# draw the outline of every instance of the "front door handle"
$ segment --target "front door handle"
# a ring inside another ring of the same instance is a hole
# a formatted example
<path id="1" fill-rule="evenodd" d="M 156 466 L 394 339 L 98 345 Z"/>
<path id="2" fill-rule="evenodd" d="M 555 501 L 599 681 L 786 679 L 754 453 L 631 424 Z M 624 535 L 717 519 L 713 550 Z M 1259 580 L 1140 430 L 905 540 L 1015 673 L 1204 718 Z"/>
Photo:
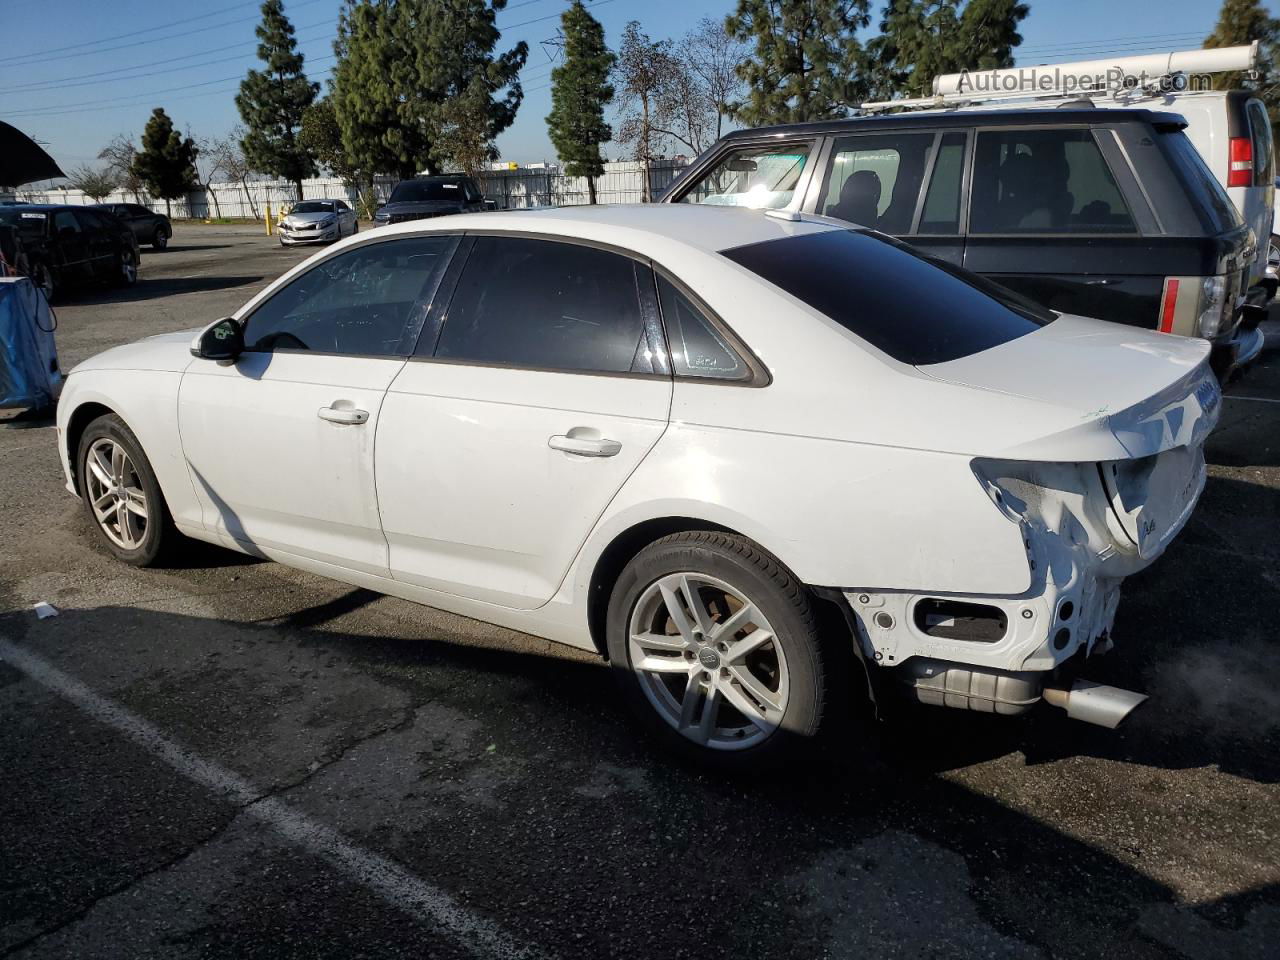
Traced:
<path id="1" fill-rule="evenodd" d="M 556 435 L 549 438 L 548 446 L 556 450 L 587 457 L 612 457 L 620 452 L 622 444 L 616 440 L 579 437 L 568 435 Z"/>
<path id="2" fill-rule="evenodd" d="M 318 415 L 321 419 L 338 424 L 355 425 L 362 424 L 368 421 L 369 417 L 368 411 L 362 409 L 344 408 L 330 406 L 318 409 Z"/>

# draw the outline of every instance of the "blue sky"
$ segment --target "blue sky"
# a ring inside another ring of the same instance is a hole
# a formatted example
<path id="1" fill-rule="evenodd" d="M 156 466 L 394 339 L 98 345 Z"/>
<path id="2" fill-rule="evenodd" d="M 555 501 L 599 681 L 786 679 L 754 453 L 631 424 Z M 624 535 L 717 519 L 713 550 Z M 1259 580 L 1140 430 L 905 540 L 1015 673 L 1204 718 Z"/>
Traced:
<path id="1" fill-rule="evenodd" d="M 153 106 L 163 106 L 181 127 L 197 136 L 222 135 L 239 120 L 233 101 L 237 80 L 256 62 L 254 36 L 259 0 L 214 0 L 199 4 L 157 0 L 49 0 L 43 3 L 6 3 L 3 18 L 6 42 L 0 63 L 0 117 L 42 141 L 64 168 L 90 160 L 118 132 L 138 137 Z M 1217 18 L 1218 0 L 1162 0 L 1157 19 L 1152 4 L 1111 0 L 1030 0 L 1031 13 L 1023 25 L 1019 64 L 1047 63 L 1199 46 Z M 531 47 L 523 78 L 527 95 L 516 122 L 498 141 L 504 159 L 525 162 L 554 159 L 543 121 L 550 108 L 550 60 L 542 43 L 555 35 L 566 0 L 513 0 L 497 19 L 508 44 L 524 39 Z M 614 45 L 628 20 L 637 19 L 653 38 L 679 37 L 705 15 L 720 19 L 734 8 L 734 0 L 598 0 L 592 6 Z M 313 79 L 324 81 L 334 60 L 331 48 L 340 0 L 285 0 Z"/>

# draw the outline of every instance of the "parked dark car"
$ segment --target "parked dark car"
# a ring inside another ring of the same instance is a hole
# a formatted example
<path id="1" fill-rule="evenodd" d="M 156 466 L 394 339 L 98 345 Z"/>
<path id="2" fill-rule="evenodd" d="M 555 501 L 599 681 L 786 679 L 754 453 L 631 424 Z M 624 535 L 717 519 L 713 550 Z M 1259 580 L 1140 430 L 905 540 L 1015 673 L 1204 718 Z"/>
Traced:
<path id="1" fill-rule="evenodd" d="M 16 228 L 27 263 L 26 271 L 50 302 L 64 289 L 101 281 L 120 286 L 132 286 L 138 278 L 139 251 L 136 238 L 128 226 L 107 212 L 86 207 L 26 204 L 0 207 L 0 223 Z"/>
<path id="2" fill-rule="evenodd" d="M 473 212 L 492 208 L 473 179 L 464 175 L 438 175 L 419 177 L 399 182 L 392 191 L 387 203 L 376 210 L 374 217 L 374 226 L 465 212 Z"/>
<path id="3" fill-rule="evenodd" d="M 134 203 L 95 204 L 94 209 L 105 210 L 127 224 L 132 230 L 139 244 L 149 244 L 154 250 L 165 250 L 172 235 L 172 226 L 168 217 L 150 210 L 144 206 Z"/>
<path id="4" fill-rule="evenodd" d="M 662 200 L 785 209 L 843 219 L 900 238 L 930 257 L 982 274 L 1050 309 L 1211 340 L 1214 370 L 1223 378 L 1259 354 L 1263 337 L 1257 328 L 1269 290 L 1245 291 L 1257 241 L 1184 132 L 1185 120 L 1176 114 L 1136 109 L 1067 108 L 903 114 L 735 131 L 709 149 L 664 193 Z"/>

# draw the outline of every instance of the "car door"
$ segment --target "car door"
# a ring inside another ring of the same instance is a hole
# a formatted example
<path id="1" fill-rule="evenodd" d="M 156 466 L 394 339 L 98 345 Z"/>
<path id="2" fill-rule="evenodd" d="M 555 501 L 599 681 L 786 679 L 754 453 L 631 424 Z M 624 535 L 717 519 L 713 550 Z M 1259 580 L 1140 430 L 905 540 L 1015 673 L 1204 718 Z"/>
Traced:
<path id="1" fill-rule="evenodd" d="M 97 279 L 113 279 L 117 274 L 119 247 L 113 227 L 106 217 L 94 211 L 78 210 L 73 213 L 79 222 L 87 252 L 89 272 Z"/>
<path id="2" fill-rule="evenodd" d="M 649 266 L 618 252 L 566 241 L 495 235 L 470 238 L 447 309 L 432 313 L 413 359 L 400 372 L 387 395 L 379 427 L 375 470 L 392 577 L 432 589 L 514 608 L 533 609 L 552 598 L 582 543 L 611 499 L 656 443 L 668 424 L 672 386 Z"/>
<path id="3" fill-rule="evenodd" d="M 387 575 L 387 550 L 379 520 L 373 470 L 373 450 L 385 393 L 411 350 L 425 310 L 457 240 L 447 235 L 399 238 L 362 244 L 321 260 L 260 302 L 243 318 L 246 350 L 234 365 L 196 360 L 186 371 L 179 392 L 179 424 L 190 475 L 202 503 L 205 527 L 249 547 L 268 548 L 368 573 Z"/>
<path id="4" fill-rule="evenodd" d="M 153 217 L 150 211 L 138 205 L 121 205 L 116 208 L 120 211 L 119 216 L 129 226 L 139 243 L 150 242 L 154 226 Z"/>
<path id="5" fill-rule="evenodd" d="M 80 222 L 72 210 L 62 209 L 54 212 L 52 228 L 55 248 L 62 275 L 60 279 L 81 282 L 91 278 L 93 273 L 88 239 L 85 235 Z"/>

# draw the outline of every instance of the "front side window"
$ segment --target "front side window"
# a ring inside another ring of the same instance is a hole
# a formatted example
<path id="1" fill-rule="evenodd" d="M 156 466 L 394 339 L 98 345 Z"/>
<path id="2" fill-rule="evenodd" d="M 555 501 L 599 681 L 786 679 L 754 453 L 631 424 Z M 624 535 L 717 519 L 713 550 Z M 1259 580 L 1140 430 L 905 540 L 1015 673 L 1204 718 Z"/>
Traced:
<path id="1" fill-rule="evenodd" d="M 76 234 L 81 233 L 81 227 L 75 216 L 71 211 L 65 210 L 60 210 L 55 213 L 54 220 L 54 229 L 56 234 L 61 235 L 65 232 Z"/>
<path id="2" fill-rule="evenodd" d="M 1016 300 L 998 286 L 941 261 L 926 259 L 903 244 L 877 234 L 851 230 L 828 230 L 727 249 L 722 254 L 819 312 L 898 361 L 918 366 L 953 360 L 986 350 L 1033 332 L 1054 319 L 1056 315 Z"/>
<path id="3" fill-rule="evenodd" d="M 992 234 L 1062 234 L 1085 233 L 1131 234 L 1137 231 L 1128 207 L 1090 130 L 1084 129 L 1008 130 L 978 132 L 975 153 L 973 196 L 970 217 L 970 232 Z"/>
<path id="4" fill-rule="evenodd" d="M 246 350 L 259 352 L 302 351 L 365 356 L 401 356 L 401 344 L 410 321 L 423 315 L 457 241 L 449 236 L 403 238 L 361 246 L 323 261 L 290 282 L 259 307 L 247 318 L 245 330 Z"/>
<path id="5" fill-rule="evenodd" d="M 895 235 L 909 234 L 926 166 L 935 137 L 934 133 L 906 133 L 902 134 L 867 134 L 837 138 L 834 144 L 823 187 L 821 211 L 826 215 Z"/>
<path id="6" fill-rule="evenodd" d="M 750 378 L 751 372 L 746 364 L 709 319 L 690 299 L 665 277 L 658 276 L 658 291 L 669 347 L 673 372 L 678 376 L 699 377 L 723 380 L 741 380 Z"/>
<path id="7" fill-rule="evenodd" d="M 484 236 L 477 238 L 455 290 L 434 354 L 439 359 L 582 372 L 646 372 L 652 369 L 647 356 L 651 350 L 640 305 L 639 284 L 643 269 L 634 261 L 619 254 L 582 245 L 528 238 Z"/>
<path id="8" fill-rule="evenodd" d="M 796 188 L 805 167 L 812 144 L 807 142 L 784 145 L 756 146 L 732 150 L 717 162 L 715 166 L 694 183 L 681 197 L 679 202 L 747 207 L 757 209 L 778 209 L 787 207 L 794 197 Z"/>

